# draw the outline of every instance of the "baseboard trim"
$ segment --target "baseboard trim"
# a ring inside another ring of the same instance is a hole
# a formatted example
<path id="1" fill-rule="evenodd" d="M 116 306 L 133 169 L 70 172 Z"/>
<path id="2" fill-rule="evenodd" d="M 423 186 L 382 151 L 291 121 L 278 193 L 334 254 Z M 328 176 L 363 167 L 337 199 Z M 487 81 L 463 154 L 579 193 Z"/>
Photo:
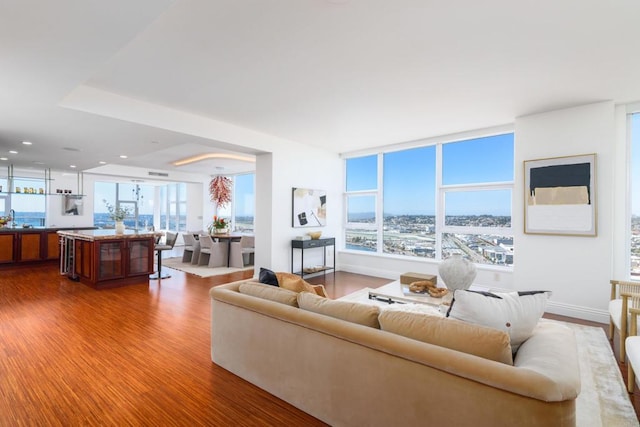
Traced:
<path id="1" fill-rule="evenodd" d="M 547 302 L 547 312 L 555 314 L 587 320 L 604 324 L 608 324 L 610 319 L 608 311 L 606 310 L 595 309 L 587 307 L 577 306 L 569 304 L 552 301 Z"/>

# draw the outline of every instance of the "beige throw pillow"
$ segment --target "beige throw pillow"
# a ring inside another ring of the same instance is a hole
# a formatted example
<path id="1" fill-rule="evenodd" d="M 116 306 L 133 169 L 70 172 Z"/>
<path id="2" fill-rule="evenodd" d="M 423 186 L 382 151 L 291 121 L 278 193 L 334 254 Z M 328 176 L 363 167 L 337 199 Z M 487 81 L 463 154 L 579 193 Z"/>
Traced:
<path id="1" fill-rule="evenodd" d="M 321 295 L 319 292 L 317 292 L 314 286 L 305 281 L 299 276 L 295 274 L 283 272 L 275 272 L 277 278 L 279 287 L 290 290 L 294 292 L 310 292 L 321 296 L 325 296 L 323 291 Z"/>
<path id="2" fill-rule="evenodd" d="M 371 305 L 353 302 L 332 300 L 318 296 L 314 293 L 306 292 L 302 292 L 298 294 L 298 306 L 302 309 L 332 317 L 354 323 L 379 329 L 380 325 L 378 319 L 380 311 L 378 306 Z"/>
<path id="3" fill-rule="evenodd" d="M 288 290 L 273 286 L 260 283 L 250 282 L 240 284 L 239 289 L 240 293 L 289 305 L 289 306 L 298 307 L 297 298 L 297 293 Z"/>
<path id="4" fill-rule="evenodd" d="M 397 306 L 383 310 L 379 317 L 380 326 L 382 330 L 413 339 L 507 364 L 513 365 L 512 353 L 509 336 L 506 332 L 465 322 L 424 313 L 409 307 Z"/>

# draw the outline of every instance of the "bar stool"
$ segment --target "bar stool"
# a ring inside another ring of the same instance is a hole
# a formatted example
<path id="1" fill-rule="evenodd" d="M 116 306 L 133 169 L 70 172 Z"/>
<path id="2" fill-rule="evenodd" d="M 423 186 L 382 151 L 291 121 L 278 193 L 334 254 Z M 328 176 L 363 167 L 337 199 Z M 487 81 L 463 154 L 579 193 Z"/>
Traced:
<path id="1" fill-rule="evenodd" d="M 176 242 L 178 235 L 177 233 L 167 232 L 166 235 L 165 244 L 155 243 L 154 249 L 157 253 L 157 272 L 149 276 L 149 279 L 155 280 L 158 279 L 169 278 L 172 276 L 167 272 L 162 272 L 162 252 L 168 250 L 172 250 Z"/>

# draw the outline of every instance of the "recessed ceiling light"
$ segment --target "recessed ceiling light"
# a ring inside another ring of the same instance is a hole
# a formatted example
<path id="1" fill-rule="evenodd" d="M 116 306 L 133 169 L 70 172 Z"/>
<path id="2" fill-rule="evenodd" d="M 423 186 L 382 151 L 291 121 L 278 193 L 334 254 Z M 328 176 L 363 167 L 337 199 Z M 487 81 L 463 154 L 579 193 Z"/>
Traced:
<path id="1" fill-rule="evenodd" d="M 99 164 L 103 165 L 108 163 L 104 161 L 99 161 Z"/>
<path id="2" fill-rule="evenodd" d="M 125 159 L 129 156 L 125 155 L 120 155 L 119 157 L 123 159 Z"/>
<path id="3" fill-rule="evenodd" d="M 22 144 L 25 145 L 32 145 L 32 142 L 28 141 L 22 141 Z"/>
<path id="4" fill-rule="evenodd" d="M 12 150 L 10 150 L 9 153 L 14 154 L 18 154 L 18 151 Z"/>
<path id="5" fill-rule="evenodd" d="M 0 157 L 0 160 L 5 161 L 9 160 L 8 159 L 7 157 Z"/>
<path id="6" fill-rule="evenodd" d="M 76 168 L 76 165 L 71 165 L 68 167 L 72 168 Z"/>

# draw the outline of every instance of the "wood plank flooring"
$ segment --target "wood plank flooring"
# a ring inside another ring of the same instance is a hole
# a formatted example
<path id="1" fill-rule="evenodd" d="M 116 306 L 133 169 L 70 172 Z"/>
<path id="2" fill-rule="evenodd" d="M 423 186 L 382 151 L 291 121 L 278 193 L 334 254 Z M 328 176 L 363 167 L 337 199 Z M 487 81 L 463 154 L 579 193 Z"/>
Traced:
<path id="1" fill-rule="evenodd" d="M 252 272 L 244 272 L 208 278 L 201 278 L 172 270 L 172 278 L 113 289 L 98 291 L 59 275 L 56 264 L 31 268 L 3 268 L 0 272 L 0 426 L 32 425 L 190 426 L 262 425 L 311 426 L 325 424 L 215 365 L 210 360 L 209 289 L 215 285 L 250 277 Z M 330 297 L 336 298 L 366 287 L 376 287 L 389 283 L 388 279 L 339 272 L 310 279 L 312 283 L 324 283 Z"/>

